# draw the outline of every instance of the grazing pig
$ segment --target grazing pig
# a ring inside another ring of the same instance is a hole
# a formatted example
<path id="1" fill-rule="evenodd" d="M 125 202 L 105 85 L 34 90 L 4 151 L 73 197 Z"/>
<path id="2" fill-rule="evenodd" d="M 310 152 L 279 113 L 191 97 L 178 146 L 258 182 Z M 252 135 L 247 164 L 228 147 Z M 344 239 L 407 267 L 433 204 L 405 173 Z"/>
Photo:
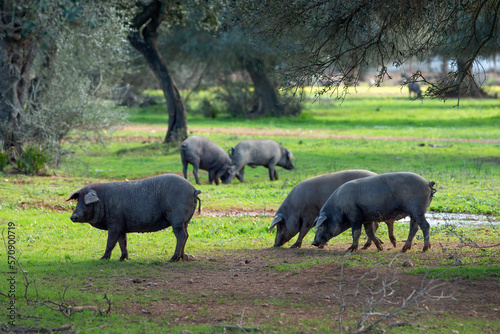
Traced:
<path id="1" fill-rule="evenodd" d="M 420 84 L 416 82 L 409 82 L 407 86 L 408 86 L 409 92 L 409 96 L 411 100 L 412 94 L 413 93 L 415 93 L 417 99 L 418 98 L 422 98 L 422 94 L 420 86 Z"/>
<path id="2" fill-rule="evenodd" d="M 408 238 L 402 250 L 403 253 L 411 248 L 413 238 L 420 227 L 424 236 L 424 244 L 423 251 L 428 250 L 431 246 L 429 238 L 430 225 L 425 218 L 425 214 L 435 192 L 435 181 L 430 182 L 417 174 L 406 172 L 389 173 L 353 180 L 342 185 L 330 196 L 321 209 L 319 215 L 315 221 L 317 229 L 313 245 L 318 246 L 324 245 L 327 241 L 352 227 L 353 243 L 347 251 L 355 251 L 358 247 L 358 242 L 361 231 L 361 227 L 364 223 L 367 234 L 380 251 L 382 247 L 374 234 L 373 223 L 380 221 L 395 221 L 410 215 L 410 229 Z"/>
<path id="3" fill-rule="evenodd" d="M 135 232 L 153 232 L 172 226 L 177 241 L 175 252 L 170 260 L 172 262 L 188 258 L 184 251 L 185 245 L 188 238 L 187 226 L 196 209 L 197 200 L 201 205 L 198 195 L 200 191 L 195 189 L 190 183 L 179 176 L 166 174 L 136 181 L 114 182 L 95 184 L 87 186 L 73 193 L 67 200 L 77 199 L 78 203 L 70 219 L 74 222 L 87 222 L 94 227 L 104 230 L 108 230 L 108 236 L 106 249 L 104 255 L 101 259 L 110 259 L 111 253 L 118 241 L 121 251 L 120 262 L 128 258 L 127 241 L 126 233 Z"/>
<path id="4" fill-rule="evenodd" d="M 193 172 L 197 184 L 201 184 L 198 177 L 198 168 L 208 171 L 210 184 L 214 181 L 217 186 L 219 183 L 219 176 L 224 181 L 229 175 L 227 172 L 232 165 L 232 163 L 228 153 L 216 144 L 208 139 L 200 136 L 192 136 L 185 140 L 180 147 L 180 153 L 183 166 L 183 170 L 184 178 L 187 178 L 187 171 L 188 163 L 193 164 Z"/>
<path id="5" fill-rule="evenodd" d="M 310 178 L 299 183 L 292 189 L 277 211 L 269 229 L 277 228 L 274 247 L 281 247 L 298 233 L 299 233 L 297 240 L 290 248 L 300 248 L 305 236 L 311 228 L 323 205 L 333 192 L 341 185 L 349 181 L 360 178 L 377 175 L 376 173 L 365 170 L 347 170 Z M 393 233 L 393 222 L 388 222 L 389 237 L 395 248 L 396 246 L 396 240 Z M 369 247 L 371 243 L 370 238 L 364 248 Z"/>
<path id="6" fill-rule="evenodd" d="M 260 165 L 269 169 L 269 176 L 271 181 L 278 179 L 278 174 L 275 169 L 276 165 L 280 166 L 291 171 L 295 167 L 292 161 L 295 159 L 292 153 L 281 145 L 272 140 L 264 140 L 250 139 L 242 141 L 232 148 L 231 159 L 234 166 L 231 167 L 228 172 L 229 176 L 223 183 L 230 183 L 236 175 L 242 184 L 244 181 L 244 169 L 246 165 L 248 165 L 253 168 Z"/>
<path id="7" fill-rule="evenodd" d="M 402 83 L 406 82 L 409 92 L 409 96 L 410 100 L 412 97 L 412 93 L 415 93 L 417 99 L 418 98 L 422 98 L 422 93 L 420 85 L 418 82 L 412 81 L 411 82 L 412 78 L 410 78 L 408 74 L 404 73 L 401 75 L 403 79 Z"/>

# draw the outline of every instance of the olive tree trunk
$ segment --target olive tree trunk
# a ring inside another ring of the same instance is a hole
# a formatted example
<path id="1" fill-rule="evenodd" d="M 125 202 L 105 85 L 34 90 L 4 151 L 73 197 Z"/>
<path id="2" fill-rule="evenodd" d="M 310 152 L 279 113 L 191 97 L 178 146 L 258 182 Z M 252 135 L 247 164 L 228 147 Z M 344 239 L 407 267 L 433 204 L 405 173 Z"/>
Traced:
<path id="1" fill-rule="evenodd" d="M 489 97 L 487 93 L 475 83 L 474 76 L 472 70 L 472 63 L 469 64 L 469 61 L 462 58 L 458 57 L 456 61 L 456 65 L 458 70 L 459 75 L 455 81 L 455 84 L 457 88 L 452 91 L 449 97 L 462 97 L 481 98 L 485 98 Z"/>
<path id="2" fill-rule="evenodd" d="M 260 59 L 253 57 L 245 57 L 242 61 L 242 63 L 252 80 L 254 86 L 258 101 L 257 105 L 251 110 L 250 114 L 251 116 L 260 117 L 265 115 L 282 116 L 285 112 L 285 106 L 281 101 L 276 87 L 267 73 L 264 62 Z"/>
<path id="3" fill-rule="evenodd" d="M 168 130 L 165 139 L 166 143 L 173 143 L 182 141 L 187 138 L 187 119 L 185 107 L 175 83 L 164 61 L 158 52 L 157 43 L 158 34 L 157 30 L 162 20 L 162 1 L 156 0 L 143 7 L 142 11 L 133 19 L 132 30 L 128 38 L 133 47 L 141 53 L 145 58 L 149 66 L 159 81 L 166 101 L 169 118 Z"/>
<path id="4" fill-rule="evenodd" d="M 22 151 L 23 137 L 20 131 L 23 119 L 22 117 L 25 104 L 27 102 L 30 85 L 30 71 L 34 61 L 38 48 L 32 36 L 22 36 L 21 33 L 10 32 L 0 35 L 0 138 L 2 148 L 14 155 Z"/>

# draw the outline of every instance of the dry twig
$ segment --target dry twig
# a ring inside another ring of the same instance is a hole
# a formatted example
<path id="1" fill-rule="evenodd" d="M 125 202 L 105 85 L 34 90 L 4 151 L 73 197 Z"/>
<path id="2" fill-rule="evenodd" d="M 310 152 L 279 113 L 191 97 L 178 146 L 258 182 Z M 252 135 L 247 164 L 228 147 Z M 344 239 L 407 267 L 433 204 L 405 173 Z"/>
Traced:
<path id="1" fill-rule="evenodd" d="M 410 321 L 428 311 L 428 309 L 421 309 L 415 314 L 403 314 L 404 311 L 415 305 L 418 309 L 420 301 L 446 299 L 453 298 L 452 295 L 444 295 L 442 291 L 441 294 L 436 296 L 430 293 L 442 287 L 444 283 L 436 284 L 434 279 L 427 280 L 423 279 L 419 289 L 415 289 L 402 299 L 396 298 L 397 286 L 398 281 L 390 267 L 399 255 L 396 255 L 389 263 L 381 262 L 368 270 L 360 277 L 352 281 L 355 282 L 354 292 L 350 300 L 346 299 L 345 295 L 343 277 L 345 259 L 341 265 L 338 287 L 338 292 L 333 294 L 339 303 L 340 308 L 337 314 L 337 321 L 340 333 L 344 331 L 343 318 L 350 306 L 351 308 L 362 294 L 360 290 L 361 285 L 366 286 L 367 292 L 362 313 L 354 328 L 350 329 L 349 333 L 361 333 L 373 331 L 384 331 L 391 327 L 398 326 L 411 325 Z M 385 273 L 380 282 L 380 274 L 375 270 L 385 264 L 388 264 Z M 396 307 L 389 311 L 380 307 L 387 304 Z M 403 321 L 394 318 L 398 316 L 405 316 L 409 321 Z M 370 276 L 375 273 L 373 277 Z M 384 324 L 385 326 L 379 327 Z"/>

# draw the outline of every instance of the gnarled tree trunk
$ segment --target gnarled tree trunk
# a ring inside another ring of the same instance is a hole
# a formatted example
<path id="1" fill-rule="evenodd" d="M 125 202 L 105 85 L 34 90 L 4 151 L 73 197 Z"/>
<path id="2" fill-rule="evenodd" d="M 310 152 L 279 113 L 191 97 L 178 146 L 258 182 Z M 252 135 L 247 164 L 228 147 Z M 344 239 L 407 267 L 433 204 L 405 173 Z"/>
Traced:
<path id="1" fill-rule="evenodd" d="M 461 97 L 482 98 L 486 98 L 490 96 L 475 82 L 474 77 L 472 70 L 472 64 L 458 56 L 456 63 L 459 75 L 455 81 L 457 88 L 452 91 L 447 97 Z"/>
<path id="2" fill-rule="evenodd" d="M 38 48 L 32 35 L 22 36 L 20 31 L 6 31 L 0 39 L 0 138 L 3 142 L 2 145 L 4 150 L 14 154 L 22 152 L 23 139 L 20 130 L 22 123 L 22 116 L 25 104 L 28 97 L 30 85 L 30 71 L 34 61 Z"/>
<path id="3" fill-rule="evenodd" d="M 134 19 L 132 25 L 133 30 L 128 37 L 130 42 L 145 58 L 149 66 L 159 81 L 167 103 L 167 108 L 169 116 L 169 123 L 167 133 L 165 139 L 166 143 L 182 141 L 187 138 L 187 118 L 184 104 L 174 81 L 166 65 L 158 51 L 157 44 L 157 30 L 162 20 L 163 5 L 161 0 L 156 0 L 143 7 L 142 11 Z"/>
<path id="4" fill-rule="evenodd" d="M 251 111 L 249 115 L 259 117 L 267 115 L 278 116 L 284 115 L 285 111 L 285 105 L 280 100 L 276 87 L 269 77 L 266 71 L 264 62 L 260 59 L 253 57 L 245 57 L 241 59 L 243 65 L 250 76 L 254 85 L 256 96 L 257 94 L 258 102 Z"/>

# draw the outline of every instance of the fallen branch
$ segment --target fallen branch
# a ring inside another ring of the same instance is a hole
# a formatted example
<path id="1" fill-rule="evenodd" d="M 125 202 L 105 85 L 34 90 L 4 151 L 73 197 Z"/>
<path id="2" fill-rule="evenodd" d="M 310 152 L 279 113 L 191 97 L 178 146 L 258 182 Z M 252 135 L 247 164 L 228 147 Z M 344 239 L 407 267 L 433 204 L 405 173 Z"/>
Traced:
<path id="1" fill-rule="evenodd" d="M 108 315 L 111 311 L 111 302 L 106 293 L 105 293 L 103 298 L 105 299 L 108 305 L 107 309 L 102 310 L 97 306 L 90 305 L 84 306 L 71 306 L 64 298 L 69 287 L 64 288 L 63 294 L 59 293 L 60 303 L 49 299 L 45 300 L 40 300 L 39 295 L 38 288 L 35 280 L 28 277 L 27 273 L 22 266 L 17 257 L 13 255 L 9 255 L 9 258 L 13 260 L 18 267 L 24 278 L 24 283 L 25 287 L 24 292 L 24 297 L 28 306 L 44 306 L 52 310 L 61 312 L 65 316 L 69 318 L 73 312 L 79 312 L 87 310 L 92 310 L 99 313 L 101 315 Z M 7 243 L 2 229 L 2 238 L 7 252 L 8 250 Z M 29 292 L 34 290 L 35 298 L 31 299 L 29 296 Z M 39 330 L 33 331 L 38 332 Z"/>

